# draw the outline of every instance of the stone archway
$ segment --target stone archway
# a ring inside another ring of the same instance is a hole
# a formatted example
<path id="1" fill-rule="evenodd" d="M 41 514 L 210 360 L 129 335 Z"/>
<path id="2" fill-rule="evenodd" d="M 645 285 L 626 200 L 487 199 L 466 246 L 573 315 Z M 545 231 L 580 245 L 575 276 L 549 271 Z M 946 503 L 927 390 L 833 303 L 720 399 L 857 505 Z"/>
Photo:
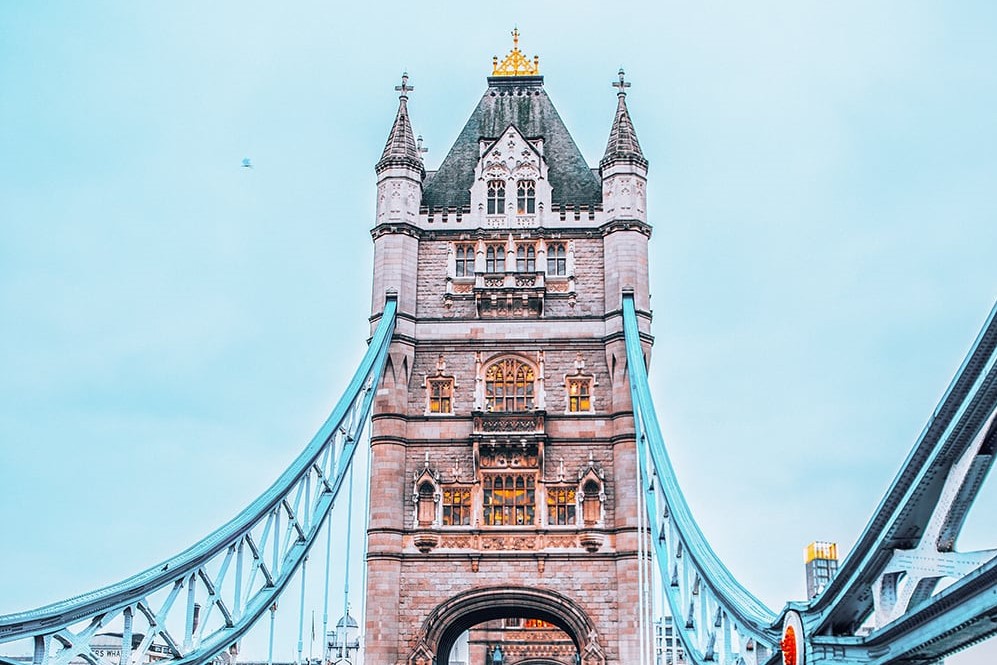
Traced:
<path id="1" fill-rule="evenodd" d="M 605 661 L 595 626 L 576 602 L 554 590 L 531 587 L 480 587 L 459 594 L 438 605 L 424 621 L 419 638 L 409 659 L 410 665 L 424 663 L 445 664 L 458 637 L 465 631 L 476 625 L 489 620 L 523 617 L 541 619 L 557 626 L 572 640 L 585 665 L 603 665 Z"/>

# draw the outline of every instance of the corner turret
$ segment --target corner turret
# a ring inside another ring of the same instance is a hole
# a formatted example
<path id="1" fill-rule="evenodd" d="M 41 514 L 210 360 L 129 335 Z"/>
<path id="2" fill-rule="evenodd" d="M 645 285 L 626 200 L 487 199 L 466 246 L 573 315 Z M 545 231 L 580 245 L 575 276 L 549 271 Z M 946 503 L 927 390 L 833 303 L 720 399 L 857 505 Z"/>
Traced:
<path id="1" fill-rule="evenodd" d="M 600 162 L 605 240 L 604 248 L 606 264 L 616 266 L 615 271 L 607 273 L 605 282 L 607 307 L 621 307 L 621 294 L 624 289 L 632 290 L 638 310 L 650 310 L 647 275 L 647 243 L 650 233 L 646 210 L 646 190 L 648 163 L 641 150 L 626 103 L 626 88 L 631 86 L 625 79 L 625 72 L 620 68 L 618 81 L 612 84 L 618 91 L 618 104 L 604 157 Z"/>
<path id="2" fill-rule="evenodd" d="M 641 150 L 633 124 L 626 105 L 626 90 L 631 84 L 625 81 L 625 72 L 620 68 L 619 81 L 612 84 L 618 91 L 618 105 L 604 156 L 600 162 L 600 173 L 602 181 L 604 211 L 608 220 L 634 220 L 646 223 L 646 182 L 648 163 Z"/>
<path id="3" fill-rule="evenodd" d="M 401 85 L 394 87 L 400 92 L 398 110 L 382 155 L 376 165 L 378 197 L 376 211 L 377 223 L 392 222 L 402 222 L 415 223 L 418 218 L 425 169 L 410 122 L 407 107 L 408 93 L 415 89 L 408 85 L 408 76 L 406 72 L 402 77 Z"/>

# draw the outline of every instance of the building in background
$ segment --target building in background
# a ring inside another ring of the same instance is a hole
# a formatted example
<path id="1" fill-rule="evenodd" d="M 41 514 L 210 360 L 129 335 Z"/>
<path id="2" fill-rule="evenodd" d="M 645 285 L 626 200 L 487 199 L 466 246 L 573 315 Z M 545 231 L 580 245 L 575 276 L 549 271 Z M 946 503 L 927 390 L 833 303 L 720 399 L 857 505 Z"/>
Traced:
<path id="1" fill-rule="evenodd" d="M 837 573 L 838 567 L 838 556 L 836 543 L 819 541 L 814 541 L 805 548 L 805 563 L 807 598 L 811 599 L 823 591 Z"/>
<path id="2" fill-rule="evenodd" d="M 669 615 L 664 615 L 655 622 L 655 665 L 685 665 L 686 661 L 685 654 L 679 637 L 674 629 L 674 618 Z"/>

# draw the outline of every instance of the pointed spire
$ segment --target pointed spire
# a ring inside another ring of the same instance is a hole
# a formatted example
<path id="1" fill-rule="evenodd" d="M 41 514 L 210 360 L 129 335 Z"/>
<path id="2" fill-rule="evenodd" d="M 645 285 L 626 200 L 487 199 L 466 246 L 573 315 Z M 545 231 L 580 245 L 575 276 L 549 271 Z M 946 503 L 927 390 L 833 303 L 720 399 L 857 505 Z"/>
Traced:
<path id="1" fill-rule="evenodd" d="M 410 122 L 407 107 L 408 93 L 415 89 L 408 85 L 408 74 L 403 72 L 401 85 L 394 87 L 399 93 L 399 105 L 395 120 L 391 129 L 381 158 L 374 169 L 379 173 L 390 166 L 408 166 L 417 170 L 424 175 L 424 168 L 421 157 Z"/>
<path id="2" fill-rule="evenodd" d="M 599 165 L 604 166 L 616 160 L 632 161 L 640 164 L 646 168 L 647 161 L 642 152 L 626 104 L 626 90 L 631 84 L 625 80 L 625 73 L 622 67 L 619 71 L 619 81 L 612 84 L 618 91 L 618 106 L 609 137 L 605 154 Z"/>

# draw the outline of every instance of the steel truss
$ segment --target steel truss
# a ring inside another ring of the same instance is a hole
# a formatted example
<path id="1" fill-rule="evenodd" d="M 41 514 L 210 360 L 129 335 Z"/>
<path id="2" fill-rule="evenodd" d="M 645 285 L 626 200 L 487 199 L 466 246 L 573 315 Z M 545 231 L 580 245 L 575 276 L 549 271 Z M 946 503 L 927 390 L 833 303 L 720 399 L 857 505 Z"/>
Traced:
<path id="1" fill-rule="evenodd" d="M 734 578 L 704 538 L 680 489 L 664 443 L 647 382 L 647 365 L 633 296 L 624 293 L 623 312 L 628 364 L 643 488 L 649 515 L 652 543 L 673 624 L 691 663 L 715 662 L 732 665 L 780 662 L 784 649 L 787 663 L 931 663 L 997 633 L 997 550 L 956 552 L 955 541 L 993 461 L 997 442 L 997 305 L 874 515 L 828 588 L 809 603 L 791 602 L 778 614 L 769 609 Z M 793 624 L 796 640 L 784 640 L 784 626 Z M 951 585 L 937 591 L 943 578 Z"/>
<path id="2" fill-rule="evenodd" d="M 120 664 L 145 662 L 151 650 L 165 664 L 185 665 L 209 662 L 230 649 L 274 605 L 295 574 L 300 572 L 304 589 L 304 568 L 309 552 L 329 517 L 347 476 L 367 420 L 384 366 L 395 323 L 396 299 L 389 297 L 365 356 L 334 410 L 306 447 L 274 484 L 236 517 L 192 547 L 147 570 L 106 588 L 27 612 L 0 616 L 0 643 L 32 637 L 34 665 L 64 665 L 77 657 L 95 665 L 116 665 L 93 642 L 98 633 L 113 627 L 120 631 Z M 1 663 L 15 663 L 0 656 Z"/>

